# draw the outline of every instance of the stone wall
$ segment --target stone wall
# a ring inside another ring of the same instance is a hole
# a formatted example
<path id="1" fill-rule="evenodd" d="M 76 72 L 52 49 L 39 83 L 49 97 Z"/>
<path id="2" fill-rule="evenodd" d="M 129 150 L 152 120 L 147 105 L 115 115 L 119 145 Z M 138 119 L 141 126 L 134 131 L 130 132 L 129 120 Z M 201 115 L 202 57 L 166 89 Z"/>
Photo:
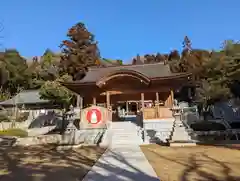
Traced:
<path id="1" fill-rule="evenodd" d="M 53 144 L 58 144 L 60 143 L 62 139 L 62 135 L 56 134 L 52 135 L 43 135 L 30 137 L 22 138 L 18 138 L 15 144 L 15 146 L 23 146 L 36 145 Z"/>
<path id="2" fill-rule="evenodd" d="M 0 131 L 1 131 L 13 128 L 12 126 L 12 122 L 1 122 L 0 125 Z M 15 122 L 15 124 L 14 128 L 22 129 L 26 129 L 28 125 L 28 123 L 26 122 Z"/>
<path id="3" fill-rule="evenodd" d="M 77 131 L 62 135 L 58 134 L 44 135 L 35 136 L 23 138 L 17 138 L 15 145 L 25 146 L 30 145 L 39 145 L 50 144 L 69 145 L 75 145 L 84 143 L 85 144 L 98 144 L 99 142 L 102 138 L 106 130 L 107 129 L 90 129 L 88 130 L 77 130 Z"/>
<path id="4" fill-rule="evenodd" d="M 150 120 L 145 119 L 143 120 L 144 136 L 144 142 L 147 143 L 166 143 L 169 138 L 173 128 L 174 118 L 169 118 L 161 120 L 159 119 L 148 119 Z"/>

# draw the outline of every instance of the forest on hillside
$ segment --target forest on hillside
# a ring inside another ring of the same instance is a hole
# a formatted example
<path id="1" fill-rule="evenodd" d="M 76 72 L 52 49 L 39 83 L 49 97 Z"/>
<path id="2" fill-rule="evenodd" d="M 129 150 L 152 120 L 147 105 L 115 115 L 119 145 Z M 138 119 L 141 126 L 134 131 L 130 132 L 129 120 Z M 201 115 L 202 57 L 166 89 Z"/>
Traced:
<path id="1" fill-rule="evenodd" d="M 63 40 L 61 44 L 61 53 L 55 53 L 48 49 L 44 53 L 41 57 L 35 57 L 31 60 L 27 60 L 15 49 L 7 49 L 0 53 L 0 101 L 8 99 L 20 91 L 30 89 L 40 89 L 40 94 L 43 99 L 49 99 L 54 102 L 66 105 L 70 105 L 74 97 L 73 93 L 60 84 L 61 81 L 70 81 L 82 79 L 87 73 L 89 67 L 96 66 L 100 67 L 113 66 L 119 66 L 123 65 L 123 60 L 112 60 L 101 57 L 97 42 L 91 32 L 90 33 L 84 24 L 80 22 L 71 27 L 67 32 L 66 40 Z M 198 49 L 192 46 L 192 42 L 186 35 L 183 39 L 183 48 L 181 52 L 177 50 L 173 50 L 167 54 L 162 54 L 158 52 L 156 54 L 138 55 L 132 60 L 131 64 L 145 64 L 162 62 L 169 65 L 172 72 L 192 72 L 192 80 L 197 86 L 194 100 L 199 102 L 206 103 L 227 99 L 234 97 L 239 97 L 240 65 L 240 45 L 237 41 L 231 40 L 225 40 L 219 51 Z"/>

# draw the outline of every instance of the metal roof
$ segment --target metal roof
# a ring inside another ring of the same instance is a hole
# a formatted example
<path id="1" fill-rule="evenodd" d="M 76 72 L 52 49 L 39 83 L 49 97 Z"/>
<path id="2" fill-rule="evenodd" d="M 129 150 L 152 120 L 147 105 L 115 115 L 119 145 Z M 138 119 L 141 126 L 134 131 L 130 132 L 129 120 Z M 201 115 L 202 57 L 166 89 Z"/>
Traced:
<path id="1" fill-rule="evenodd" d="M 23 91 L 17 94 L 17 95 L 10 99 L 2 102 L 0 102 L 0 105 L 5 106 L 3 105 L 9 106 L 13 105 L 11 106 L 22 104 L 38 104 L 51 102 L 49 100 L 45 100 L 40 98 L 40 95 L 38 90 L 25 90 L 27 91 Z"/>

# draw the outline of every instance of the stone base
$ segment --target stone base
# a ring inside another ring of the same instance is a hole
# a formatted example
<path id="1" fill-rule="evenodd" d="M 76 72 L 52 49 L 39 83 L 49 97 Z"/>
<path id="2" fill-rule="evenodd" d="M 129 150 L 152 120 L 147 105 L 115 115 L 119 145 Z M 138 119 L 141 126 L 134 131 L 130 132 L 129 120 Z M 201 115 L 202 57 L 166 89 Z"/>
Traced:
<path id="1" fill-rule="evenodd" d="M 192 142 L 178 141 L 173 141 L 171 142 L 170 140 L 169 145 L 171 147 L 190 147 L 198 145 L 195 143 L 197 142 Z"/>

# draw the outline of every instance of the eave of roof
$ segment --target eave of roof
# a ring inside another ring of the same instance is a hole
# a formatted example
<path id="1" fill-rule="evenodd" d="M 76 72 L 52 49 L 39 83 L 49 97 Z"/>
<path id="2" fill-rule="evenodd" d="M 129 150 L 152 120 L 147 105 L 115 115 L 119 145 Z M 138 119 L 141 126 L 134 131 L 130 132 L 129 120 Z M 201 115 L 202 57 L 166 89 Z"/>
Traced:
<path id="1" fill-rule="evenodd" d="M 192 75 L 192 73 L 174 73 L 170 76 L 162 77 L 158 77 L 148 78 L 152 81 L 158 81 L 167 80 L 178 79 L 187 77 Z M 60 82 L 62 85 L 67 86 L 85 86 L 96 85 L 96 81 L 88 82 L 72 81 L 70 82 Z"/>
<path id="2" fill-rule="evenodd" d="M 42 99 L 41 98 L 39 94 L 39 91 L 37 90 L 26 90 L 24 91 L 23 91 L 19 93 L 15 96 L 10 99 L 0 102 L 0 105 L 5 106 L 3 105 L 7 106 L 11 106 L 25 104 L 39 104 L 48 103 L 51 101 Z"/>

